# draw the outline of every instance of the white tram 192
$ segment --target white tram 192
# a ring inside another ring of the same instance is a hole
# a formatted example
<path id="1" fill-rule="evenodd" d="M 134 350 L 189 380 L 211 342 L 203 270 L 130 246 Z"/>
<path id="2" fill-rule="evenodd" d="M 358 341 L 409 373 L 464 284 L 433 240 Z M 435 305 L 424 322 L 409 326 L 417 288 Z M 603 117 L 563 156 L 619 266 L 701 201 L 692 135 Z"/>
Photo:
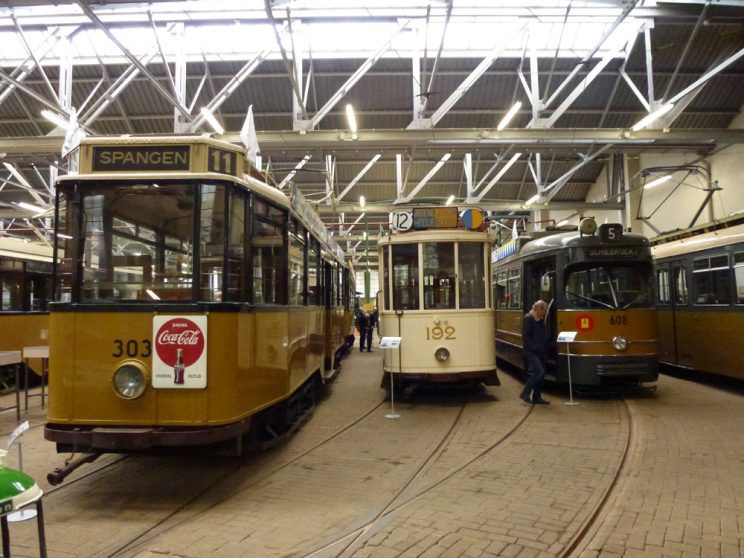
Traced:
<path id="1" fill-rule="evenodd" d="M 494 238 L 488 233 L 483 214 L 478 208 L 460 211 L 455 207 L 417 207 L 391 214 L 390 232 L 378 242 L 381 288 L 378 298 L 381 337 L 401 337 L 400 348 L 384 350 L 382 387 L 390 387 L 390 373 L 397 385 L 407 388 L 423 383 L 482 383 L 499 386 L 494 344 L 495 311 L 487 279 L 490 275 L 490 253 Z"/>

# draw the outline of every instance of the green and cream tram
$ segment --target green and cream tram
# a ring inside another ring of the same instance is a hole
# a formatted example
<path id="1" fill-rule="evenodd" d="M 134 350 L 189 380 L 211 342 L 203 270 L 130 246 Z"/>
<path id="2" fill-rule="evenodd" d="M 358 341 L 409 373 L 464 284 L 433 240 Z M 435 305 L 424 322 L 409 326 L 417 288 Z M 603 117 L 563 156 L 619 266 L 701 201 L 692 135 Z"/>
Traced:
<path id="1" fill-rule="evenodd" d="M 483 215 L 478 209 L 467 209 L 461 213 L 455 207 L 419 208 L 393 213 L 390 233 L 379 241 L 381 291 L 378 303 L 380 315 L 380 333 L 382 337 L 401 337 L 400 349 L 384 349 L 382 387 L 389 387 L 390 373 L 398 385 L 406 387 L 429 382 L 465 382 L 498 385 L 493 339 L 494 331 L 494 311 L 488 281 L 490 264 L 489 259 L 493 238 L 485 229 Z"/>

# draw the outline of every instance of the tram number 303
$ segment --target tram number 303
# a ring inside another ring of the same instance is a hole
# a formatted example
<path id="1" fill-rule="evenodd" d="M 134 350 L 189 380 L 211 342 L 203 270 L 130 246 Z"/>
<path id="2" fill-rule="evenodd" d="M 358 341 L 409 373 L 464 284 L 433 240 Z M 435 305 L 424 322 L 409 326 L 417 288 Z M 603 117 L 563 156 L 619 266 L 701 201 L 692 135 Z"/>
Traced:
<path id="1" fill-rule="evenodd" d="M 456 328 L 452 326 L 440 327 L 441 326 L 436 326 L 431 328 L 426 326 L 426 340 L 439 340 L 443 339 L 452 340 L 456 340 Z"/>
<path id="2" fill-rule="evenodd" d="M 628 323 L 628 317 L 625 315 L 613 315 L 611 316 L 610 317 L 610 325 L 627 325 Z"/>
<path id="3" fill-rule="evenodd" d="M 151 354 L 151 340 L 145 339 L 139 342 L 133 339 L 125 340 L 119 339 L 115 339 L 114 342 L 115 349 L 111 356 L 118 358 L 126 354 L 129 358 L 133 358 L 139 356 L 143 358 L 148 358 Z"/>

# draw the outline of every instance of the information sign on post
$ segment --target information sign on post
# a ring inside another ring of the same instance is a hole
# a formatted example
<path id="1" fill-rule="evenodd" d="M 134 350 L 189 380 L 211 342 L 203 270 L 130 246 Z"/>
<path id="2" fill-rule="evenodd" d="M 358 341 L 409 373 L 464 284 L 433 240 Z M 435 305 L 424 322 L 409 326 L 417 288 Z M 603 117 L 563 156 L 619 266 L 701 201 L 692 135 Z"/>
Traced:
<path id="1" fill-rule="evenodd" d="M 400 346 L 402 341 L 402 337 L 382 337 L 380 341 L 380 348 L 398 350 L 399 352 L 399 371 L 402 372 L 400 352 Z M 385 416 L 390 419 L 395 419 L 400 417 L 400 415 L 395 413 L 394 408 L 394 388 L 393 373 L 391 369 L 390 376 L 390 385 L 391 407 L 391 412 Z"/>
<path id="2" fill-rule="evenodd" d="M 570 343 L 574 341 L 578 333 L 577 331 L 566 331 L 558 333 L 557 342 L 566 342 L 566 352 L 568 373 L 570 401 L 565 403 L 565 405 L 573 406 L 578 405 L 578 402 L 573 402 L 572 391 L 571 364 Z"/>

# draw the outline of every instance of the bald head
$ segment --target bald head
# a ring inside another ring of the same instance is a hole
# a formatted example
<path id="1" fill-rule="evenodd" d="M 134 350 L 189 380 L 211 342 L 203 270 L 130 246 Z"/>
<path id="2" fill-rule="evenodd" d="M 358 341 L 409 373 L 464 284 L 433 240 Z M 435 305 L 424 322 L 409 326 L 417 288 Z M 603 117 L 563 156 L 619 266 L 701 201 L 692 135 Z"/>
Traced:
<path id="1" fill-rule="evenodd" d="M 537 300 L 532 306 L 533 309 L 538 310 L 547 310 L 547 303 L 543 300 Z"/>
<path id="2" fill-rule="evenodd" d="M 546 316 L 548 306 L 546 302 L 542 300 L 537 300 L 532 306 L 530 313 L 535 320 L 541 320 Z"/>

